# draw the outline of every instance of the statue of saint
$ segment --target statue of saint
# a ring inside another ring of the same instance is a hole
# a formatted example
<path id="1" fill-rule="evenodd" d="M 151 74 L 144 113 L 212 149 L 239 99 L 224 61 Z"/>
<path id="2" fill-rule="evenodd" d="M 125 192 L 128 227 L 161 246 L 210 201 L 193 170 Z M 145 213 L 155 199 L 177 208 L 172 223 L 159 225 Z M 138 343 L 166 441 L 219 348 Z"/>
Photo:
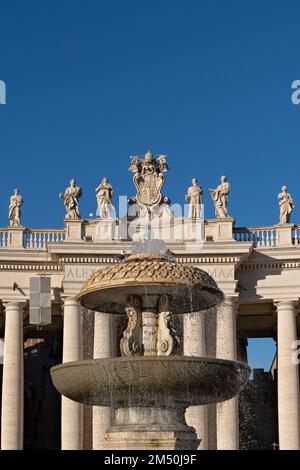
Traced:
<path id="1" fill-rule="evenodd" d="M 227 181 L 227 180 L 226 176 L 221 176 L 221 184 L 215 189 L 210 189 L 211 195 L 214 203 L 215 209 L 215 214 L 216 218 L 225 218 L 229 217 L 228 212 L 228 195 L 230 191 L 230 185 Z"/>
<path id="2" fill-rule="evenodd" d="M 291 214 L 295 206 L 295 204 L 291 196 L 287 191 L 287 187 L 286 186 L 282 186 L 282 192 L 278 194 L 280 213 L 280 222 L 278 223 L 283 224 L 290 223 Z"/>
<path id="3" fill-rule="evenodd" d="M 102 181 L 95 191 L 97 195 L 97 199 L 99 215 L 100 219 L 111 219 L 111 216 L 115 209 L 112 203 L 113 189 L 109 182 L 108 178 L 104 177 Z"/>
<path id="4" fill-rule="evenodd" d="M 23 203 L 23 198 L 20 194 L 19 188 L 14 190 L 14 195 L 12 195 L 10 199 L 9 210 L 9 218 L 10 226 L 13 227 L 21 227 L 21 207 Z"/>
<path id="5" fill-rule="evenodd" d="M 193 177 L 192 182 L 192 186 L 189 187 L 187 195 L 185 196 L 185 200 L 190 203 L 189 204 L 189 210 L 188 217 L 192 219 L 196 219 L 200 218 L 202 201 L 202 196 L 203 192 L 202 187 L 198 186 L 197 183 L 197 179 Z"/>
<path id="6" fill-rule="evenodd" d="M 59 197 L 64 200 L 64 203 L 66 210 L 67 213 L 65 218 L 70 220 L 71 219 L 80 219 L 81 217 L 80 211 L 79 208 L 79 199 L 82 195 L 82 188 L 76 186 L 76 181 L 77 180 L 73 179 L 70 181 L 70 185 L 66 190 L 64 194 L 60 193 Z"/>

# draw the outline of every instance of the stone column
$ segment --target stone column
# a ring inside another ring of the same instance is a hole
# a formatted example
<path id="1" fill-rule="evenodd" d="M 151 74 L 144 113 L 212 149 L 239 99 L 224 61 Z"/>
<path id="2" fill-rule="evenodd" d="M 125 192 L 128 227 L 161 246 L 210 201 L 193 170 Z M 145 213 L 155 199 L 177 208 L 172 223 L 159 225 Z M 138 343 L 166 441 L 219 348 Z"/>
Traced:
<path id="1" fill-rule="evenodd" d="M 113 342 L 114 320 L 111 315 L 98 312 L 95 312 L 94 323 L 94 358 L 107 358 L 113 356 Z M 93 450 L 103 450 L 103 439 L 107 431 L 111 424 L 111 416 L 112 412 L 111 407 L 107 407 L 93 406 Z"/>
<path id="2" fill-rule="evenodd" d="M 292 343 L 297 340 L 296 317 L 296 306 L 298 302 L 289 300 L 291 301 L 280 301 L 276 303 L 277 309 L 277 333 L 278 375 L 278 409 L 279 431 L 279 442 L 280 450 L 300 450 L 300 423 L 299 400 L 299 365 L 293 360 L 292 355 L 295 350 Z"/>
<path id="3" fill-rule="evenodd" d="M 220 307 L 217 313 L 216 351 L 216 357 L 221 359 L 236 360 L 237 354 L 236 341 L 237 343 L 236 330 L 237 298 L 232 297 L 226 297 L 224 305 Z M 233 399 L 217 404 L 217 450 L 239 450 L 239 431 L 238 408 L 238 397 L 233 398 Z"/>
<path id="4" fill-rule="evenodd" d="M 192 313 L 184 316 L 184 327 L 183 331 L 184 353 L 185 356 L 195 356 L 202 357 L 206 355 L 205 346 L 204 314 L 198 313 Z M 196 431 L 198 439 L 200 439 L 199 450 L 208 450 L 207 413 L 207 406 L 203 405 L 204 406 L 197 406 L 189 407 L 186 411 L 186 420 L 188 425 L 193 427 Z"/>
<path id="5" fill-rule="evenodd" d="M 2 395 L 1 450 L 19 450 L 23 449 L 24 404 L 24 358 L 23 325 L 23 307 L 21 303 L 17 302 L 10 302 L 6 304 L 5 321 L 4 357 L 3 370 Z"/>
<path id="6" fill-rule="evenodd" d="M 81 360 L 81 314 L 78 302 L 71 298 L 66 298 L 64 301 L 64 315 L 63 338 L 63 363 Z M 80 404 L 62 396 L 62 408 L 61 412 L 62 416 L 62 427 L 61 432 L 62 450 L 81 450 L 83 441 L 82 437 L 83 415 L 83 406 Z"/>

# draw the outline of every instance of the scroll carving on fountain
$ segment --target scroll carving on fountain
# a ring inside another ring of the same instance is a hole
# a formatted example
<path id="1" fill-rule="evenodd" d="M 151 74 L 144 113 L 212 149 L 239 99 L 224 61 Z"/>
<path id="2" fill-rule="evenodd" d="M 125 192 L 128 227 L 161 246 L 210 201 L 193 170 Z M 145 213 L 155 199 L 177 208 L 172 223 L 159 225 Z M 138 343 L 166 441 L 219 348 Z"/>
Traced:
<path id="1" fill-rule="evenodd" d="M 173 352 L 174 344 L 179 343 L 179 339 L 173 326 L 172 322 L 171 313 L 169 309 L 168 295 L 163 295 L 158 300 L 154 298 L 154 303 L 158 301 L 158 314 L 146 311 L 142 312 L 143 301 L 141 296 L 129 296 L 125 308 L 128 319 L 128 324 L 120 343 L 120 349 L 122 357 L 129 357 L 137 355 L 164 355 L 168 356 Z"/>
<path id="2" fill-rule="evenodd" d="M 128 320 L 128 324 L 126 329 L 123 334 L 120 344 L 120 349 L 122 357 L 128 357 L 138 355 L 142 355 L 143 350 L 142 341 L 142 301 L 141 297 L 132 295 L 128 297 L 125 308 Z"/>
<path id="3" fill-rule="evenodd" d="M 51 373 L 54 384 L 61 393 L 74 401 L 99 406 L 111 406 L 115 409 L 114 420 L 104 439 L 103 447 L 110 450 L 121 449 L 197 449 L 201 436 L 197 436 L 195 430 L 186 424 L 184 416 L 187 407 L 224 401 L 238 394 L 248 381 L 249 369 L 247 365 L 239 362 L 203 357 L 188 357 L 176 355 L 177 334 L 172 324 L 173 315 L 208 310 L 222 302 L 223 294 L 214 281 L 207 273 L 191 265 L 176 262 L 162 241 L 152 240 L 135 244 L 131 255 L 121 262 L 95 272 L 86 282 L 77 297 L 81 305 L 91 310 L 114 314 L 127 314 L 128 323 L 122 337 L 120 346 L 122 357 L 89 360 L 62 364 L 51 369 Z"/>
<path id="4" fill-rule="evenodd" d="M 159 300 L 159 305 L 158 328 L 158 342 L 157 351 L 158 355 L 165 355 L 167 356 L 173 353 L 175 346 L 179 343 L 179 339 L 177 335 L 173 325 L 172 316 L 170 311 L 169 300 L 167 295 L 162 295 Z"/>

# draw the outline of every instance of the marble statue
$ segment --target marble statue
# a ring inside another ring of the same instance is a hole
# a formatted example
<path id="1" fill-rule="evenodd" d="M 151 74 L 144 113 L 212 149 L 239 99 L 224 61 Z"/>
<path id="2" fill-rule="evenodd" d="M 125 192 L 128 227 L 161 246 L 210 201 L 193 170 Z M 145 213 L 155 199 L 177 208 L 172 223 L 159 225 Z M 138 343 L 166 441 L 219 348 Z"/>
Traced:
<path id="1" fill-rule="evenodd" d="M 210 189 L 211 195 L 214 203 L 215 209 L 215 214 L 216 218 L 225 218 L 229 217 L 228 210 L 228 195 L 230 191 L 230 185 L 227 180 L 226 176 L 221 176 L 221 182 L 219 186 L 215 189 Z"/>
<path id="2" fill-rule="evenodd" d="M 291 196 L 287 191 L 287 187 L 286 186 L 282 186 L 282 192 L 278 194 L 280 213 L 280 222 L 278 223 L 283 224 L 290 223 L 291 214 L 295 206 L 295 204 Z"/>
<path id="3" fill-rule="evenodd" d="M 113 189 L 109 182 L 108 178 L 104 177 L 99 185 L 96 189 L 98 207 L 99 215 L 100 219 L 111 219 L 111 216 L 115 209 L 112 203 Z"/>
<path id="4" fill-rule="evenodd" d="M 23 203 L 23 198 L 20 194 L 19 188 L 14 190 L 14 195 L 12 195 L 10 199 L 9 210 L 9 218 L 10 226 L 13 227 L 21 227 L 21 207 Z"/>
<path id="5" fill-rule="evenodd" d="M 189 186 L 187 196 L 186 194 L 185 199 L 189 204 L 189 210 L 188 217 L 192 219 L 196 219 L 200 218 L 201 213 L 202 197 L 203 191 L 201 187 L 197 185 L 197 179 L 193 177 L 192 182 L 192 186 Z"/>
<path id="6" fill-rule="evenodd" d="M 64 204 L 67 212 L 65 219 L 80 219 L 81 217 L 80 211 L 79 208 L 79 199 L 82 195 L 82 188 L 76 186 L 76 181 L 77 180 L 73 179 L 70 181 L 70 185 L 65 191 L 65 193 L 59 195 L 60 198 L 64 200 Z"/>
<path id="7" fill-rule="evenodd" d="M 152 209 L 161 205 L 165 198 L 163 196 L 161 192 L 165 180 L 164 173 L 168 170 L 168 166 L 165 155 L 160 155 L 155 158 L 150 150 L 145 155 L 143 160 L 140 156 L 135 156 L 131 157 L 131 164 L 128 170 L 134 173 L 133 180 L 138 193 L 135 196 L 129 199 L 129 204 L 137 203 L 147 211 L 148 215 L 152 213 Z"/>

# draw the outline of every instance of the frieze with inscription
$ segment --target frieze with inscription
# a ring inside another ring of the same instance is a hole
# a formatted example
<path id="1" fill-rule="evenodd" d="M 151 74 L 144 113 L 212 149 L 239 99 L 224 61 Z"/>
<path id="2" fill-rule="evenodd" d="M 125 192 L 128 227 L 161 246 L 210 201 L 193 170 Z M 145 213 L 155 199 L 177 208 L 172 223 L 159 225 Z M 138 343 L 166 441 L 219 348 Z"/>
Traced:
<path id="1" fill-rule="evenodd" d="M 95 266 L 96 265 L 91 266 L 87 265 L 66 265 L 64 271 L 65 273 L 64 280 L 85 280 L 92 274 L 99 270 L 99 267 Z M 234 279 L 235 271 L 233 266 L 226 266 L 220 267 L 212 266 L 210 267 L 206 265 L 205 266 L 199 265 L 200 269 L 205 269 L 206 272 L 215 279 L 223 280 L 230 279 Z"/>
<path id="2" fill-rule="evenodd" d="M 83 266 L 81 265 L 77 266 L 71 265 L 73 266 L 65 266 L 65 270 L 64 271 L 65 273 L 64 280 L 84 280 L 86 279 L 100 268 L 93 266 Z"/>

